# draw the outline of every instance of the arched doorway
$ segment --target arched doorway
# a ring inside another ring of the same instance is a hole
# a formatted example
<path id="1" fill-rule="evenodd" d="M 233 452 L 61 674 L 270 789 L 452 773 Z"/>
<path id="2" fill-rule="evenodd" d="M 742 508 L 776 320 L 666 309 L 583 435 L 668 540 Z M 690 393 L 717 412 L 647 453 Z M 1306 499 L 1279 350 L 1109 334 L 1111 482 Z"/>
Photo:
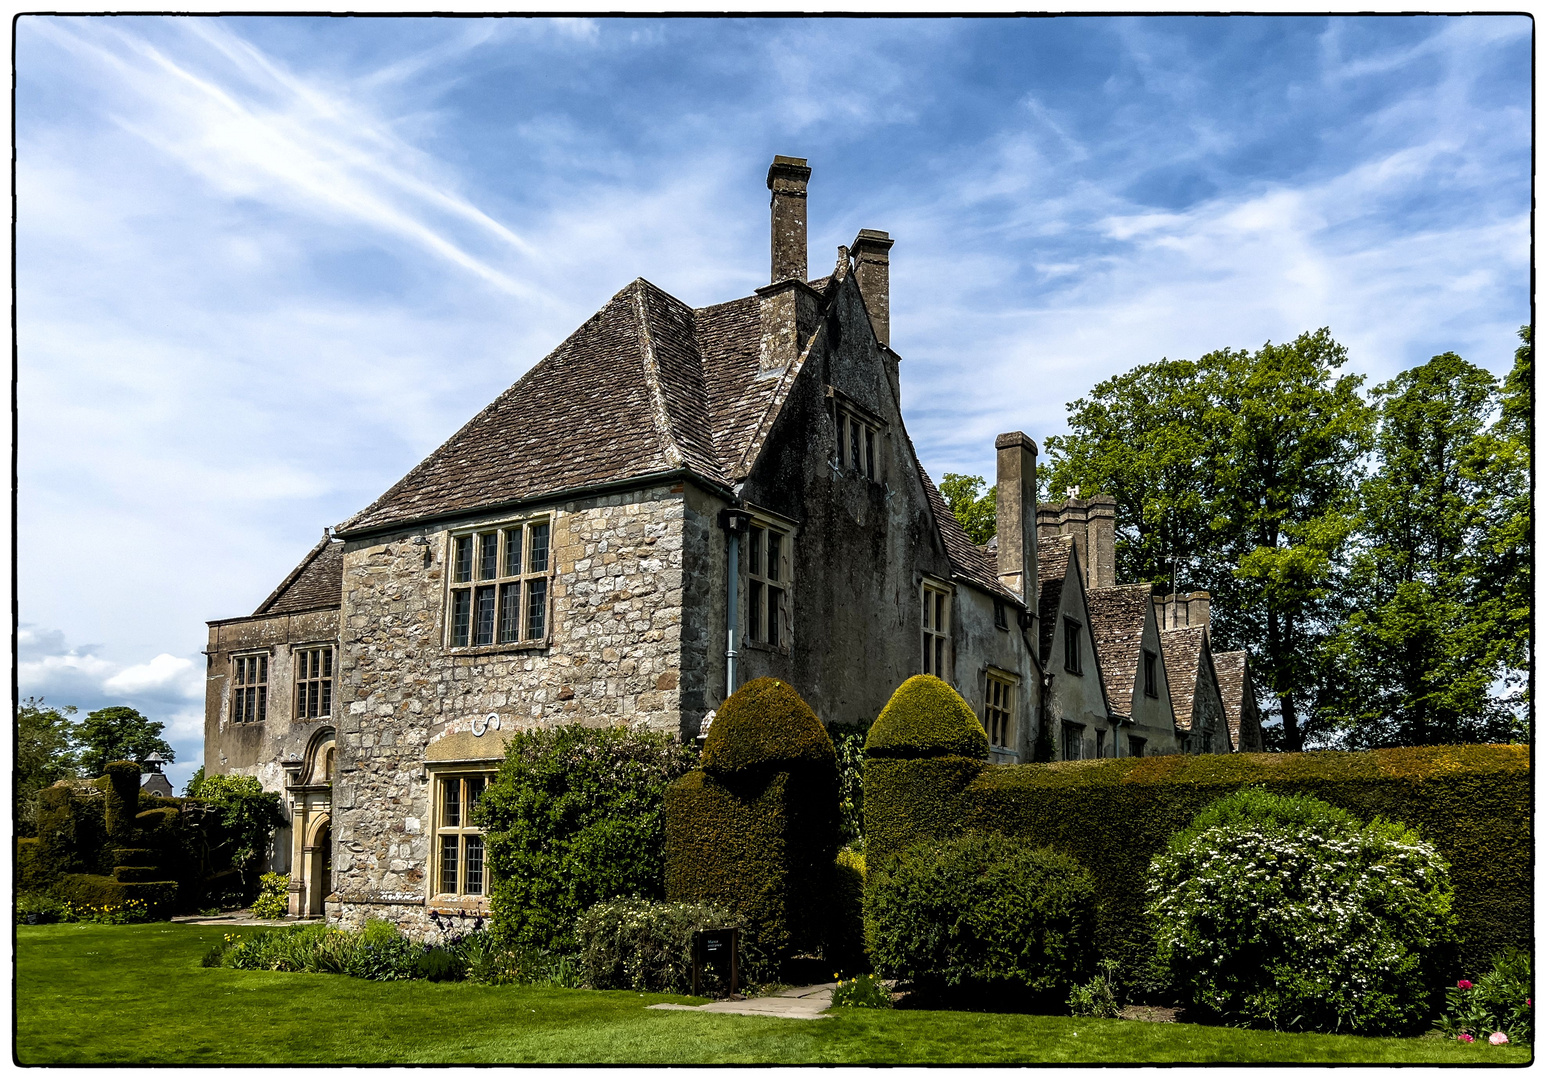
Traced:
<path id="1" fill-rule="evenodd" d="M 305 848 L 305 859 L 307 875 L 307 914 L 314 916 L 323 915 L 325 898 L 333 891 L 332 872 L 332 847 L 330 819 L 323 817 L 313 833 L 311 843 Z"/>

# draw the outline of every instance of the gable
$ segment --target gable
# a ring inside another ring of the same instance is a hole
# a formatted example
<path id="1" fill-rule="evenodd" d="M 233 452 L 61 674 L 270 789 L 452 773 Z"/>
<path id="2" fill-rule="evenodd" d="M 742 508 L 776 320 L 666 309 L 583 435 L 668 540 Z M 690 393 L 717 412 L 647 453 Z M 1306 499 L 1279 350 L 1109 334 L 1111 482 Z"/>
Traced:
<path id="1" fill-rule="evenodd" d="M 1133 714 L 1135 697 L 1140 694 L 1141 662 L 1147 624 L 1153 620 L 1152 587 L 1146 583 L 1089 590 L 1087 597 L 1092 639 L 1099 658 L 1108 700 L 1114 710 L 1129 716 Z"/>
<path id="2" fill-rule="evenodd" d="M 1162 654 L 1167 674 L 1176 726 L 1190 731 L 1193 727 L 1196 693 L 1199 685 L 1201 660 L 1206 637 L 1206 628 L 1200 625 L 1161 631 Z"/>

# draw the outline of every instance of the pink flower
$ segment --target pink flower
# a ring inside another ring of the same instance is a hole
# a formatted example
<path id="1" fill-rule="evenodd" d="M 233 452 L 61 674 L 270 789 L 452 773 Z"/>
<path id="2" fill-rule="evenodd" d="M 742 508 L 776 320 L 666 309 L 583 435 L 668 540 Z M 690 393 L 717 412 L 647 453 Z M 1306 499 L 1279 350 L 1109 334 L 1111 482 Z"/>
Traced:
<path id="1" fill-rule="evenodd" d="M 1463 1032 L 1457 1036 L 1457 1041 L 1465 1043 L 1470 1043 L 1475 1040 L 1471 1034 Z"/>
<path id="2" fill-rule="evenodd" d="M 1495 1031 L 1489 1038 L 1490 1044 L 1495 1046 L 1507 1044 L 1509 1040 L 1506 1034 L 1500 1031 Z"/>
<path id="3" fill-rule="evenodd" d="M 1471 989 L 1473 985 L 1469 980 L 1463 979 L 1457 982 L 1458 989 L 1467 990 Z"/>

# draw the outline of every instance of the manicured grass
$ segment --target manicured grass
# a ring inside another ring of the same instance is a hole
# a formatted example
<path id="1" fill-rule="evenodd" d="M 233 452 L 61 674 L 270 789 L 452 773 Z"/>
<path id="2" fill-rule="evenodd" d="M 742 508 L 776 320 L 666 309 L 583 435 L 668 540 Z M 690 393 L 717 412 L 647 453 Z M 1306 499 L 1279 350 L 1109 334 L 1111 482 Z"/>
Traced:
<path id="1" fill-rule="evenodd" d="M 836 1019 L 805 1021 L 647 1010 L 650 1002 L 694 1000 L 660 995 L 408 982 L 376 983 L 339 976 L 233 971 L 198 967 L 201 956 L 223 936 L 223 928 L 153 924 L 128 927 L 69 925 L 16 928 L 16 1058 L 23 1064 L 162 1063 L 452 1063 L 529 1062 L 632 1063 L 1217 1062 L 1525 1064 L 1532 1059 L 1528 1047 L 1465 1046 L 1440 1040 L 1363 1039 L 1349 1036 L 1289 1035 L 1187 1025 L 954 1012 L 839 1010 Z"/>

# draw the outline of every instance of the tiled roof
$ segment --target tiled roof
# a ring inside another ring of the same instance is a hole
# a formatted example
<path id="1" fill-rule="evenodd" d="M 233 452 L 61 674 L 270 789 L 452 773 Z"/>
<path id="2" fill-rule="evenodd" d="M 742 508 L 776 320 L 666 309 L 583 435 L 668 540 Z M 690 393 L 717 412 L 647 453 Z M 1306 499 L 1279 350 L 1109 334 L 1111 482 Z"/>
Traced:
<path id="1" fill-rule="evenodd" d="M 982 549 L 973 543 L 926 472 L 920 466 L 919 470 L 933 515 L 955 577 L 971 583 L 994 596 L 1020 607 L 1024 606 L 1022 599 L 999 583 L 996 565 Z"/>
<path id="2" fill-rule="evenodd" d="M 1232 748 L 1239 749 L 1241 722 L 1249 686 L 1248 682 L 1247 655 L 1245 651 L 1214 654 L 1213 660 L 1223 702 Z"/>
<path id="3" fill-rule="evenodd" d="M 255 611 L 254 615 L 275 615 L 340 606 L 343 559 L 343 543 L 330 540 L 326 535 Z"/>
<path id="4" fill-rule="evenodd" d="M 621 291 L 564 342 L 370 506 L 339 527 L 349 534 L 536 497 L 553 492 L 685 468 L 715 483 L 729 484 L 782 380 L 758 376 L 759 302 L 755 296 L 696 311 L 641 278 Z"/>
<path id="5" fill-rule="evenodd" d="M 1176 725 L 1189 731 L 1193 725 L 1193 711 L 1202 651 L 1206 635 L 1206 627 L 1199 625 L 1161 631 L 1161 643 Z"/>
<path id="6" fill-rule="evenodd" d="M 1152 587 L 1146 583 L 1088 590 L 1087 605 L 1092 632 L 1109 701 L 1113 709 L 1131 717 L 1147 613 L 1152 605 Z"/>
<path id="7" fill-rule="evenodd" d="M 1038 547 L 1039 607 L 1039 637 L 1040 659 L 1045 664 L 1050 657 L 1056 619 L 1060 604 L 1062 591 L 1074 549 L 1073 537 L 1066 534 L 1045 540 L 1039 537 Z"/>

